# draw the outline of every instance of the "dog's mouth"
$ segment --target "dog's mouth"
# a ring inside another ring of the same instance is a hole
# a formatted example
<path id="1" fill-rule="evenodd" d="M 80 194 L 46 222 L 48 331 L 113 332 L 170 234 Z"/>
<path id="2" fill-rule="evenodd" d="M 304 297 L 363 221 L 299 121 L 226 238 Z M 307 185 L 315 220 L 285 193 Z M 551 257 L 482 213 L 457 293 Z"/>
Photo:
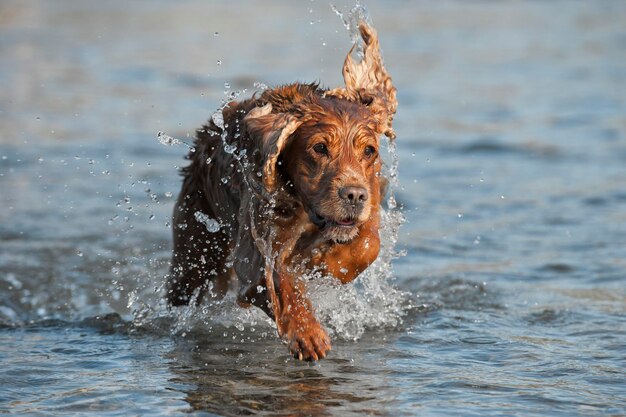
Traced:
<path id="1" fill-rule="evenodd" d="M 341 219 L 332 219 L 321 215 L 313 211 L 309 211 L 309 216 L 311 220 L 315 225 L 321 229 L 332 227 L 350 228 L 356 226 L 356 221 L 353 217 L 348 217 Z"/>
<path id="2" fill-rule="evenodd" d="M 347 219 L 333 221 L 331 225 L 334 225 L 342 227 L 351 227 L 355 226 L 356 222 L 354 219 L 350 218 L 345 218 Z"/>

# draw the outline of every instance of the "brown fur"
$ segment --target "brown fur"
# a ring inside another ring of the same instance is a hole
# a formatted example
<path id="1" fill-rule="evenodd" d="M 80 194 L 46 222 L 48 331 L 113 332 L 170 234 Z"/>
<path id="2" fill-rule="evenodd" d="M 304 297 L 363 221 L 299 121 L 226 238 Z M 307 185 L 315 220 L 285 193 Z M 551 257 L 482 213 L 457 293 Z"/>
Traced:
<path id="1" fill-rule="evenodd" d="M 396 106 L 395 90 L 380 58 L 376 33 L 364 22 L 359 27 L 365 44 L 365 58 L 356 64 L 348 54 L 344 67 L 345 88 L 324 91 L 314 84 L 292 84 L 268 90 L 259 96 L 240 102 L 233 102 L 223 109 L 224 130 L 211 121 L 197 132 L 196 148 L 189 155 L 190 165 L 183 169 L 184 181 L 173 215 L 174 252 L 167 297 L 170 304 L 179 305 L 208 296 L 222 298 L 235 276 L 239 284 L 238 299 L 241 305 L 257 305 L 276 321 L 279 335 L 286 340 L 293 355 L 301 359 L 316 360 L 325 357 L 331 345 L 328 335 L 315 317 L 300 275 L 315 270 L 330 274 L 345 283 L 354 279 L 376 259 L 379 249 L 380 200 L 382 192 L 380 172 L 381 162 L 378 152 L 380 134 L 394 137 L 391 123 Z M 198 218 L 197 212 L 219 222 L 219 230 L 209 230 Z"/>

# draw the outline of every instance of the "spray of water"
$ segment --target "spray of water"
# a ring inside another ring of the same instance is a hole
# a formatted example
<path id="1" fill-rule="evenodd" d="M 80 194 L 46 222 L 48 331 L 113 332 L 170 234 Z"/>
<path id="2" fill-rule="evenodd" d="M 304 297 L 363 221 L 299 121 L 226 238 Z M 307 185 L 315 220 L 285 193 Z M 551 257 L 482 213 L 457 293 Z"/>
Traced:
<path id="1" fill-rule="evenodd" d="M 330 5 L 332 9 L 342 21 L 350 36 L 353 44 L 357 44 L 354 52 L 359 60 L 364 57 L 364 45 L 358 29 L 359 23 L 363 21 L 367 23 L 368 25 L 373 26 L 371 18 L 366 8 L 357 1 L 354 7 L 347 12 L 342 12 L 333 4 Z"/>
<path id="2" fill-rule="evenodd" d="M 187 147 L 190 151 L 194 152 L 196 148 L 182 140 L 176 138 L 166 134 L 165 132 L 159 131 L 157 134 L 157 139 L 161 144 L 166 146 L 183 145 Z"/>
<path id="3" fill-rule="evenodd" d="M 301 277 L 305 281 L 318 318 L 334 337 L 356 341 L 368 328 L 398 326 L 410 307 L 407 294 L 395 288 L 392 261 L 403 255 L 395 250 L 399 228 L 405 220 L 396 203 L 394 192 L 398 185 L 398 157 L 394 141 L 387 141 L 388 159 L 384 174 L 389 181 L 389 192 L 386 202 L 386 209 L 381 211 L 381 250 L 378 258 L 355 282 L 343 285 L 331 276 L 323 276 L 318 272 Z M 275 324 L 257 308 L 243 309 L 236 304 L 234 292 L 230 292 L 224 299 L 219 300 L 208 298 L 198 305 L 192 300 L 188 306 L 171 310 L 167 308 L 161 297 L 152 298 L 152 302 L 145 300 L 144 295 L 133 291 L 129 300 L 129 308 L 134 310 L 134 324 L 138 327 L 151 327 L 158 323 L 167 322 L 171 333 L 183 335 L 193 332 L 208 332 L 233 328 L 240 332 L 246 331 L 270 333 L 275 329 Z M 357 23 L 363 20 L 372 24 L 366 9 L 358 3 L 346 15 L 333 6 L 333 10 L 339 15 L 357 46 L 357 56 L 362 57 L 362 48 Z M 236 147 L 226 142 L 227 136 L 222 110 L 242 92 L 230 92 L 226 89 L 227 99 L 211 117 L 214 124 L 221 129 L 224 152 L 234 155 L 245 172 L 248 165 L 246 154 L 236 154 Z M 219 223 L 198 212 L 195 218 L 210 230 L 219 227 Z M 158 137 L 160 142 L 166 145 L 185 145 L 180 141 L 161 133 Z M 257 178 L 246 178 L 251 193 L 260 198 Z M 271 257 L 267 265 L 272 265 L 273 255 L 268 250 L 265 256 Z M 155 288 L 154 294 L 163 293 L 164 287 Z M 267 88 L 264 84 L 255 88 Z"/>
<path id="4" fill-rule="evenodd" d="M 405 253 L 395 251 L 399 229 L 405 218 L 397 207 L 393 191 L 397 185 L 397 170 L 398 158 L 394 144 L 390 141 L 388 149 L 391 159 L 386 175 L 390 182 L 390 189 L 387 201 L 387 210 L 381 210 L 381 248 L 377 260 L 352 283 L 340 284 L 335 278 L 315 276 L 307 277 L 311 297 L 320 319 L 334 335 L 346 339 L 357 340 L 367 328 L 388 327 L 396 327 L 402 323 L 402 318 L 410 307 L 408 294 L 394 287 L 394 279 L 392 261 Z"/>

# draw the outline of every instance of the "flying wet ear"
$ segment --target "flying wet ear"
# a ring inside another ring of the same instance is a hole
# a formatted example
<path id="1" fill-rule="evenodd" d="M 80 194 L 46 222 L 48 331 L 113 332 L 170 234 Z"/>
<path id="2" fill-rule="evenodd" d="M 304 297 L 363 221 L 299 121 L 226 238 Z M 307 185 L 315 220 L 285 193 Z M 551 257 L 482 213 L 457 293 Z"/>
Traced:
<path id="1" fill-rule="evenodd" d="M 301 122 L 292 115 L 283 113 L 271 113 L 272 109 L 271 103 L 262 107 L 258 107 L 249 112 L 244 119 L 245 127 L 251 138 L 257 142 L 258 148 L 262 150 L 263 180 L 264 186 L 269 193 L 275 191 L 277 183 L 277 176 L 276 167 L 279 155 L 285 147 L 289 138 L 295 131 L 300 126 Z"/>
<path id="2" fill-rule="evenodd" d="M 383 133 L 391 139 L 396 138 L 392 126 L 392 121 L 397 108 L 396 89 L 393 85 L 391 78 L 384 67 L 377 34 L 375 30 L 364 21 L 359 22 L 359 31 L 364 45 L 362 58 L 358 63 L 351 57 L 357 43 L 352 46 L 346 57 L 343 68 L 343 76 L 346 88 L 339 88 L 328 91 L 325 95 L 338 97 L 353 101 L 357 101 L 371 108 L 373 113 L 383 116 L 381 121 Z"/>

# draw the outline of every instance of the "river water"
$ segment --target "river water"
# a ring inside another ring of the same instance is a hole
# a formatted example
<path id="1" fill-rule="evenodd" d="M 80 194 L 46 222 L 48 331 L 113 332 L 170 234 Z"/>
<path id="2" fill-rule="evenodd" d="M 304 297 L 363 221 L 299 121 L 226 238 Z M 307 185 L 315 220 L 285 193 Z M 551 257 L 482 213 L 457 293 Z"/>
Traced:
<path id="1" fill-rule="evenodd" d="M 388 210 L 382 259 L 356 285 L 338 288 L 323 282 L 311 291 L 333 337 L 333 350 L 327 359 L 313 364 L 292 361 L 267 320 L 258 311 L 237 309 L 229 298 L 222 304 L 169 312 L 160 300 L 171 249 L 170 214 L 180 185 L 179 168 L 195 131 L 234 90 L 248 96 L 260 85 L 315 80 L 333 88 L 341 83 L 340 67 L 351 40 L 327 2 L 231 1 L 134 2 L 6 1 L 0 5 L 0 413 L 23 415 L 200 415 L 561 416 L 626 415 L 626 24 L 626 3 L 619 1 L 416 2 L 390 1 L 366 4 L 380 36 L 386 64 L 398 89 L 399 108 L 395 124 L 399 167 L 395 196 L 400 210 Z M 185 143 L 166 147 L 157 140 L 158 130 Z M 336 2 L 337 8 L 346 11 L 352 3 Z"/>

